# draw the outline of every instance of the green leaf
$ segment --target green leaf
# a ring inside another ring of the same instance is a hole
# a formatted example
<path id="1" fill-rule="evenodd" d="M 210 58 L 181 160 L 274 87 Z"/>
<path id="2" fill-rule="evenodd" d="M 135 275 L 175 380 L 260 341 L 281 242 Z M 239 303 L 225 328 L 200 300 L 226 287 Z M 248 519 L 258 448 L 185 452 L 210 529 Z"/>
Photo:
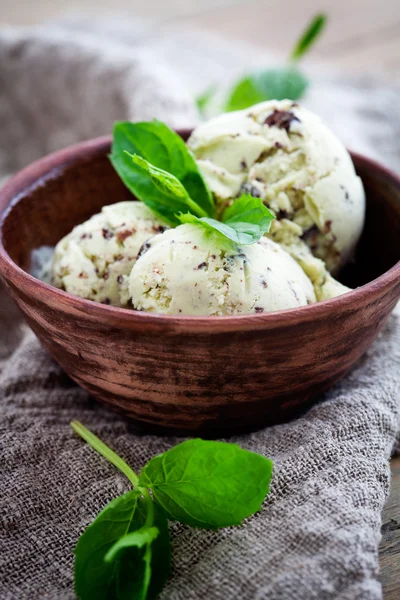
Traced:
<path id="1" fill-rule="evenodd" d="M 119 538 L 109 550 L 104 559 L 106 563 L 112 562 L 120 551 L 124 549 L 134 547 L 141 548 L 152 543 L 157 537 L 160 531 L 155 527 L 151 527 L 145 526 L 137 530 L 129 533 Z"/>
<path id="2" fill-rule="evenodd" d="M 75 591 L 80 600 L 108 600 L 113 597 L 122 600 L 142 600 L 155 598 L 163 586 L 170 571 L 170 543 L 167 520 L 163 512 L 155 506 L 154 526 L 159 532 L 158 537 L 144 547 L 134 546 L 120 548 L 111 562 L 105 562 L 105 557 L 119 541 L 131 533 L 144 527 L 147 516 L 147 504 L 135 489 L 110 502 L 87 528 L 80 538 L 75 550 Z"/>
<path id="3" fill-rule="evenodd" d="M 92 598 L 108 598 L 109 591 L 115 586 L 118 570 L 118 565 L 104 565 L 103 560 L 105 555 L 116 541 L 134 528 L 133 518 L 136 510 L 139 493 L 135 491 L 131 491 L 111 501 L 88 527 L 81 536 L 75 549 L 75 589 L 77 594 L 81 599 Z"/>
<path id="4" fill-rule="evenodd" d="M 243 449 L 235 444 L 231 444 L 194 439 L 180 444 L 163 454 L 152 459 L 144 468 L 139 478 L 141 486 L 152 487 L 154 497 L 170 517 L 188 525 L 209 528 L 218 528 L 241 524 L 244 519 L 259 510 L 269 488 L 273 465 L 271 461 L 259 455 Z"/>
<path id="5" fill-rule="evenodd" d="M 232 226 L 235 223 L 250 223 L 259 226 L 263 233 L 267 233 L 269 231 L 271 223 L 275 216 L 263 203 L 261 199 L 245 193 L 235 200 L 231 205 L 227 207 L 223 214 L 222 219 L 223 222 Z"/>
<path id="6" fill-rule="evenodd" d="M 186 223 L 197 225 L 210 232 L 211 233 L 219 235 L 222 241 L 226 241 L 228 240 L 237 244 L 250 244 L 254 243 L 254 237 L 244 234 L 241 237 L 232 227 L 214 219 L 206 218 L 199 218 L 189 213 L 184 214 L 180 213 L 178 216 L 181 224 L 188 224 Z"/>
<path id="7" fill-rule="evenodd" d="M 157 190 L 152 181 L 145 177 L 139 166 L 129 161 L 125 151 L 132 155 L 136 154 L 158 168 L 176 177 L 186 190 L 189 196 L 203 211 L 208 216 L 214 216 L 214 204 L 212 195 L 203 179 L 193 156 L 180 136 L 163 123 L 155 120 L 151 122 L 132 123 L 128 122 L 117 122 L 114 127 L 113 141 L 110 159 L 115 169 L 129 190 L 140 200 L 146 202 L 147 197 L 151 203 L 156 204 Z"/>
<path id="8" fill-rule="evenodd" d="M 179 222 L 176 217 L 176 213 L 185 210 L 189 210 L 193 213 L 199 216 L 205 216 L 206 214 L 190 197 L 184 187 L 176 177 L 168 172 L 156 167 L 143 158 L 137 155 L 131 155 L 126 151 L 124 152 L 129 156 L 135 165 L 138 166 L 151 181 L 156 191 L 156 196 L 148 197 L 143 202 L 167 219 L 173 224 L 177 224 Z"/>
<path id="9" fill-rule="evenodd" d="M 233 88 L 227 101 L 224 109 L 228 112 L 245 109 L 261 102 L 266 99 L 259 88 L 256 80 L 258 75 L 254 74 L 240 80 Z"/>
<path id="10" fill-rule="evenodd" d="M 151 566 L 152 550 L 151 546 L 154 541 L 159 535 L 159 530 L 155 527 L 144 526 L 140 529 L 127 534 L 117 540 L 107 553 L 104 559 L 107 564 L 114 561 L 117 555 L 123 550 L 130 548 L 144 549 L 142 555 L 143 565 L 138 565 L 140 571 L 140 566 L 144 567 L 143 573 L 138 579 L 133 582 L 130 577 L 124 583 L 124 588 L 129 589 L 130 595 L 129 597 L 133 597 L 133 591 L 132 587 L 136 587 L 139 582 L 139 592 L 143 598 L 147 598 L 148 591 L 152 572 Z M 118 581 L 121 582 L 121 576 Z"/>
<path id="11" fill-rule="evenodd" d="M 252 196 L 248 194 L 244 194 L 229 207 L 225 211 L 222 218 L 222 222 L 208 218 L 198 218 L 191 214 L 180 214 L 178 217 L 181 223 L 187 223 L 196 224 L 204 228 L 217 233 L 234 242 L 240 245 L 248 245 L 256 243 L 263 235 L 269 231 L 272 220 L 275 218 L 272 212 L 262 203 L 261 199 Z"/>
<path id="12" fill-rule="evenodd" d="M 236 84 L 230 94 L 225 107 L 226 111 L 242 110 L 260 102 L 273 99 L 278 100 L 288 99 L 292 100 L 296 100 L 302 97 L 308 86 L 308 81 L 306 77 L 292 66 L 287 68 L 273 69 L 255 72 L 241 80 Z"/>
<path id="13" fill-rule="evenodd" d="M 327 20 L 327 16 L 324 14 L 317 14 L 308 25 L 300 37 L 295 46 L 292 52 L 290 57 L 291 61 L 298 61 L 310 48 L 316 41 L 322 32 L 326 25 Z"/>
<path id="14" fill-rule="evenodd" d="M 158 596 L 170 574 L 171 570 L 171 542 L 167 517 L 163 509 L 154 503 L 154 524 L 157 528 L 159 532 L 158 536 L 152 544 L 151 549 L 152 550 L 151 563 L 152 574 L 147 597 L 150 600 Z M 142 519 L 145 519 L 145 503 L 141 498 L 138 504 L 138 510 L 142 512 Z"/>

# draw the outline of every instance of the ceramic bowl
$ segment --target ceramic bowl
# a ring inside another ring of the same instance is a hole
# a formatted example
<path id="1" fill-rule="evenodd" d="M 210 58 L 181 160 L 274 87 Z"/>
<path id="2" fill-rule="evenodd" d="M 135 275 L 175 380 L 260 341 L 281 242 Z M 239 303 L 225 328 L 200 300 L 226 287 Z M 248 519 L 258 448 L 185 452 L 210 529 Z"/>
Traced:
<path id="1" fill-rule="evenodd" d="M 0 272 L 6 286 L 42 344 L 74 381 L 103 403 L 154 429 L 210 433 L 252 428 L 287 419 L 308 405 L 344 376 L 371 344 L 386 322 L 400 295 L 400 178 L 380 165 L 359 155 L 353 155 L 355 166 L 364 183 L 367 195 L 367 221 L 355 262 L 342 276 L 343 282 L 357 289 L 337 298 L 309 306 L 272 313 L 219 317 L 165 316 L 116 308 L 75 297 L 42 282 L 28 274 L 32 250 L 43 245 L 54 245 L 76 225 L 86 220 L 105 205 L 131 198 L 107 159 L 111 139 L 107 137 L 75 145 L 39 160 L 15 175 L 0 192 L 0 207 L 8 206 L 1 221 Z"/>

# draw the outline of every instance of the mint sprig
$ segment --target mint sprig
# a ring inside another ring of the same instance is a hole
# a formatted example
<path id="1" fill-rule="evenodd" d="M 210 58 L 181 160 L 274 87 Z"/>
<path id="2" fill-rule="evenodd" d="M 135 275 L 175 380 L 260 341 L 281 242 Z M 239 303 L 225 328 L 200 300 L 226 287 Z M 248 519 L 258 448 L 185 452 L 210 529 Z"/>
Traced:
<path id="1" fill-rule="evenodd" d="M 261 456 L 241 449 L 238 445 L 194 439 L 182 443 L 160 456 L 153 458 L 144 468 L 139 478 L 140 485 L 151 487 L 155 499 L 164 509 L 169 518 L 196 527 L 217 529 L 241 524 L 243 520 L 259 510 L 267 492 L 272 472 L 272 463 Z"/>
<path id="2" fill-rule="evenodd" d="M 327 22 L 327 16 L 321 13 L 314 16 L 313 18 L 301 35 L 294 47 L 290 56 L 290 60 L 293 62 L 297 62 L 311 47 L 316 41 L 321 34 L 325 27 Z"/>
<path id="3" fill-rule="evenodd" d="M 302 73 L 292 66 L 287 66 L 289 67 L 255 71 L 241 80 L 233 87 L 227 100 L 224 109 L 228 112 L 245 109 L 255 104 L 268 100 L 285 100 L 283 99 L 297 100 L 301 98 L 309 85 L 309 81 Z"/>
<path id="4" fill-rule="evenodd" d="M 226 209 L 222 216 L 222 221 L 203 217 L 199 218 L 190 213 L 178 215 L 180 222 L 194 224 L 220 234 L 232 241 L 240 245 L 248 245 L 256 243 L 263 235 L 269 231 L 272 221 L 275 217 L 273 213 L 264 205 L 260 198 L 254 197 L 248 194 L 244 194 L 237 199 Z"/>
<path id="5" fill-rule="evenodd" d="M 153 165 L 143 158 L 138 155 L 131 155 L 129 152 L 125 151 L 132 161 L 143 173 L 143 179 L 149 178 L 154 188 L 154 194 L 144 194 L 141 200 L 155 212 L 159 215 L 172 226 L 179 224 L 179 220 L 175 215 L 181 211 L 189 211 L 198 216 L 204 217 L 208 214 L 191 198 L 183 185 L 175 176 L 168 172 Z"/>
<path id="6" fill-rule="evenodd" d="M 207 216 L 214 217 L 214 206 L 212 194 L 205 183 L 194 158 L 182 138 L 165 124 L 156 120 L 148 122 L 117 122 L 114 127 L 113 140 L 110 159 L 115 169 L 128 189 L 140 200 L 148 204 L 154 203 L 160 192 L 153 179 L 143 176 L 143 170 L 139 164 L 133 164 L 130 155 L 136 155 L 144 159 L 156 168 L 166 172 L 175 177 L 185 189 L 190 197 Z"/>
<path id="7" fill-rule="evenodd" d="M 249 73 L 237 81 L 229 92 L 223 108 L 227 112 L 245 109 L 255 104 L 269 100 L 298 100 L 303 96 L 309 85 L 309 79 L 296 67 L 298 63 L 316 42 L 327 24 L 327 16 L 323 14 L 317 14 L 311 20 L 296 42 L 290 54 L 287 66 L 256 71 Z M 205 113 L 217 94 L 217 86 L 213 85 L 196 100 L 200 112 Z"/>
<path id="8" fill-rule="evenodd" d="M 158 216 L 173 227 L 183 223 L 192 223 L 212 231 L 235 243 L 246 245 L 256 243 L 269 229 L 274 216 L 260 199 L 246 194 L 237 199 L 233 203 L 224 213 L 221 222 L 214 218 L 215 210 L 211 193 L 201 176 L 196 163 L 182 139 L 164 124 L 157 121 L 146 123 L 116 123 L 114 130 L 114 137 L 110 159 L 117 172 L 127 187 Z"/>
<path id="9" fill-rule="evenodd" d="M 173 519 L 192 526 L 216 529 L 241 524 L 243 520 L 259 510 L 268 491 L 274 464 L 268 459 L 232 444 L 194 439 L 180 444 L 149 461 L 138 477 L 124 461 L 92 433 L 76 420 L 70 426 L 104 457 L 121 470 L 128 478 L 134 489 L 111 501 L 92 522 L 81 536 L 75 549 L 75 590 L 80 600 L 109 600 L 116 598 L 135 600 L 145 600 L 155 598 L 167 580 L 171 566 L 171 548 L 167 519 Z"/>
<path id="10" fill-rule="evenodd" d="M 244 193 L 229 206 L 225 210 L 222 216 L 222 221 L 227 224 L 233 227 L 239 224 L 251 224 L 259 227 L 261 235 L 268 232 L 272 221 L 276 216 L 265 206 L 260 198 L 254 197 L 247 193 Z"/>

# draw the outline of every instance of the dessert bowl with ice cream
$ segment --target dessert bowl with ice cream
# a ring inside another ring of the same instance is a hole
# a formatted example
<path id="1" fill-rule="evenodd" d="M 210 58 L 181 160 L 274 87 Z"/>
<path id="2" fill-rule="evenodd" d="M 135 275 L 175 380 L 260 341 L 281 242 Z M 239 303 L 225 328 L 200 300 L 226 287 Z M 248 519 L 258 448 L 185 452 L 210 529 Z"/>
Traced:
<path id="1" fill-rule="evenodd" d="M 10 292 L 44 346 L 74 380 L 95 397 L 142 423 L 172 430 L 230 431 L 288 419 L 340 379 L 366 350 L 384 324 L 400 295 L 400 178 L 370 160 L 351 154 L 318 117 L 292 101 L 269 101 L 242 111 L 219 115 L 191 131 L 174 132 L 160 122 L 116 123 L 113 140 L 102 138 L 73 146 L 37 161 L 13 177 L 0 192 L 0 205 L 8 207 L 1 223 L 0 272 Z M 32 256 L 44 247 L 55 249 L 44 269 L 49 278 L 30 273 Z"/>

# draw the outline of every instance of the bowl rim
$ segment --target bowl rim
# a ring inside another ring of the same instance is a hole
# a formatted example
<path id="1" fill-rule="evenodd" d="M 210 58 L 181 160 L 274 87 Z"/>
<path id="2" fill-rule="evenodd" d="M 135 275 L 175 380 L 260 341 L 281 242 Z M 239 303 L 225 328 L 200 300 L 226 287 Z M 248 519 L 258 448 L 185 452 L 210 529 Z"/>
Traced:
<path id="1" fill-rule="evenodd" d="M 0 211 L 2 211 L 0 222 L 0 275 L 15 286 L 40 301 L 49 304 L 61 311 L 76 311 L 95 321 L 106 321 L 109 325 L 133 329 L 161 329 L 167 331 L 214 333 L 263 329 L 273 329 L 290 324 L 306 323 L 317 319 L 331 317 L 337 311 L 350 311 L 358 306 L 357 302 L 372 302 L 384 292 L 400 281 L 400 260 L 384 273 L 375 279 L 338 297 L 301 307 L 266 313 L 225 316 L 209 316 L 169 315 L 143 312 L 106 305 L 81 298 L 54 287 L 37 279 L 22 269 L 14 262 L 6 251 L 3 244 L 3 226 L 7 217 L 14 207 L 30 190 L 61 174 L 64 168 L 71 164 L 103 153 L 109 150 L 112 137 L 107 135 L 78 143 L 52 153 L 33 162 L 10 178 L 0 190 Z M 400 176 L 374 160 L 363 156 L 357 153 L 351 152 L 352 159 L 357 163 L 377 172 L 400 188 Z M 178 129 L 177 132 L 184 137 L 190 135 L 191 129 Z"/>

